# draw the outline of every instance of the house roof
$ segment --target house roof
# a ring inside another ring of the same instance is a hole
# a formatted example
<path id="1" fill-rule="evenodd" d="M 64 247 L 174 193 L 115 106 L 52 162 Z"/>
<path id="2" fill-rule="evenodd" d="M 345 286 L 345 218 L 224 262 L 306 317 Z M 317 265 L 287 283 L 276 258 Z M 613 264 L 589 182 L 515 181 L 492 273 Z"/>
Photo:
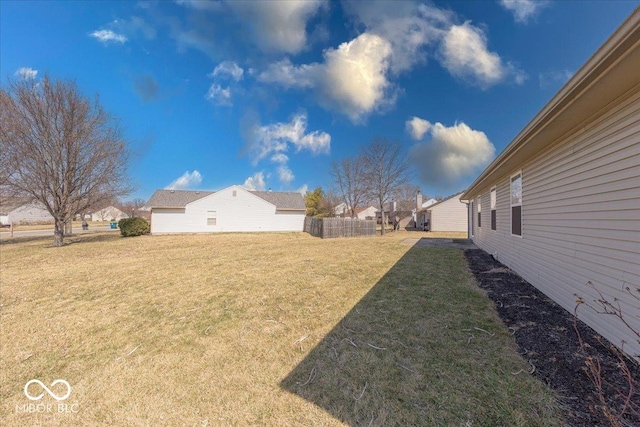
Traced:
<path id="1" fill-rule="evenodd" d="M 155 191 L 152 196 L 146 204 L 146 207 L 153 208 L 153 207 L 174 208 L 184 208 L 187 204 L 207 196 L 214 193 L 213 191 L 174 190 L 170 190 L 160 189 Z"/>
<path id="2" fill-rule="evenodd" d="M 156 190 L 152 196 L 146 204 L 146 207 L 153 208 L 183 208 L 188 204 L 215 193 L 211 191 L 176 190 Z M 277 209 L 290 210 L 307 210 L 301 194 L 297 192 L 280 192 L 258 191 L 248 191 L 251 193 L 276 206 Z"/>
<path id="3" fill-rule="evenodd" d="M 297 192 L 280 192 L 258 191 L 249 191 L 252 193 L 270 203 L 274 204 L 278 209 L 293 210 L 306 210 L 304 200 L 301 194 Z"/>
<path id="4" fill-rule="evenodd" d="M 628 18 L 574 75 L 503 151 L 464 192 L 461 199 L 467 201 L 472 199 L 497 182 L 520 168 L 530 159 L 551 145 L 584 128 L 586 124 L 599 116 L 602 108 L 629 93 L 630 89 L 640 84 L 640 74 L 637 69 L 640 62 L 640 8 L 636 8 Z"/>
<path id="5" fill-rule="evenodd" d="M 436 203 L 430 205 L 426 207 L 419 210 L 418 212 L 424 212 L 430 210 L 439 205 L 456 197 L 462 195 L 463 192 L 459 192 L 444 199 Z"/>

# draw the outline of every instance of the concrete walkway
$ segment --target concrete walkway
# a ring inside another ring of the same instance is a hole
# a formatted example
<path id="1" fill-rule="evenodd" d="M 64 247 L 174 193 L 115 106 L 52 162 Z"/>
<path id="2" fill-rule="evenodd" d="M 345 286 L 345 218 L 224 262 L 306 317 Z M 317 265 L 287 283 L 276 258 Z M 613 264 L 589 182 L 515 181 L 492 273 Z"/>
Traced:
<path id="1" fill-rule="evenodd" d="M 408 238 L 401 242 L 402 245 L 421 247 L 443 247 L 461 249 L 463 250 L 468 249 L 477 249 L 477 247 L 471 240 L 467 239 L 455 239 L 433 238 Z"/>

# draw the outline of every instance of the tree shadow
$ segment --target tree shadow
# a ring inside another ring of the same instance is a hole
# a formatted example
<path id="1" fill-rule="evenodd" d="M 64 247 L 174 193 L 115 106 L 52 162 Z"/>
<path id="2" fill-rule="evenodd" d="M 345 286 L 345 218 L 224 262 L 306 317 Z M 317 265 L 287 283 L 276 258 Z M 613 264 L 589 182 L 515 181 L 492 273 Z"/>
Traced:
<path id="1" fill-rule="evenodd" d="M 474 425 L 512 425 L 516 420 L 509 415 L 520 410 L 511 408 L 512 393 L 531 384 L 511 374 L 521 361 L 515 354 L 503 351 L 509 346 L 510 338 L 504 330 L 499 338 L 489 332 L 505 328 L 497 319 L 486 296 L 471 282 L 462 251 L 455 248 L 414 245 L 338 323 L 280 383 L 280 387 L 320 407 L 337 419 L 351 426 L 370 426 L 463 425 L 471 419 Z M 525 394 L 524 405 L 528 410 L 544 412 L 547 408 L 527 400 Z M 476 326 L 488 333 L 473 331 Z"/>
<path id="2" fill-rule="evenodd" d="M 78 234 L 65 237 L 63 246 L 74 244 L 83 243 L 105 242 L 112 241 L 121 237 L 119 233 L 109 232 L 96 232 L 94 233 Z M 40 242 L 47 246 L 53 247 L 53 235 L 48 236 L 24 236 L 9 238 L 3 238 L 0 242 L 0 246 Z"/>

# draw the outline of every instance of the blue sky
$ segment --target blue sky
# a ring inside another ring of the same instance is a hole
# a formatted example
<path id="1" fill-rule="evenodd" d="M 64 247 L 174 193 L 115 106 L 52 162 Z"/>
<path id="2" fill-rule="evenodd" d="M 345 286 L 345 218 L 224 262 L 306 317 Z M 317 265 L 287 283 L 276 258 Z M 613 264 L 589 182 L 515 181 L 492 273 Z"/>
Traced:
<path id="1" fill-rule="evenodd" d="M 9 79 L 49 77 L 75 80 L 85 95 L 98 95 L 105 109 L 119 118 L 133 154 L 129 172 L 138 186 L 132 197 L 148 198 L 157 188 L 216 189 L 239 183 L 251 188 L 290 191 L 330 187 L 330 163 L 355 154 L 376 135 L 400 141 L 413 160 L 415 182 L 428 196 L 447 195 L 464 189 L 515 136 L 638 5 L 637 1 L 403 1 L 397 2 L 261 1 L 6 1 L 0 2 L 0 72 L 3 85 Z"/>

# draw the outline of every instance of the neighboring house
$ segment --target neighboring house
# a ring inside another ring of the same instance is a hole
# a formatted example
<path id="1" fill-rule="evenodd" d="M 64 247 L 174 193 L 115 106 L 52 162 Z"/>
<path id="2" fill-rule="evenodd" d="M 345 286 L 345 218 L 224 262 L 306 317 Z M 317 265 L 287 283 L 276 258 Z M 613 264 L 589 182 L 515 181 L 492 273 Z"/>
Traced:
<path id="1" fill-rule="evenodd" d="M 461 193 L 449 197 L 439 202 L 430 205 L 418 211 L 418 216 L 421 220 L 423 224 L 427 222 L 429 231 L 446 232 L 467 232 L 468 228 L 468 219 L 467 204 L 460 201 Z"/>
<path id="2" fill-rule="evenodd" d="M 417 228 L 422 229 L 424 228 L 424 225 L 427 219 L 427 212 L 426 208 L 439 202 L 436 199 L 432 198 L 426 201 L 423 201 L 423 197 L 419 191 L 416 197 L 416 208 L 412 209 L 414 223 L 415 223 Z"/>
<path id="3" fill-rule="evenodd" d="M 91 221 L 109 221 L 113 220 L 118 221 L 121 219 L 130 217 L 128 215 L 119 209 L 113 206 L 109 206 L 91 214 Z"/>
<path id="4" fill-rule="evenodd" d="M 344 216 L 349 214 L 350 208 L 346 203 L 343 202 L 334 207 L 334 214 L 337 216 Z"/>
<path id="5" fill-rule="evenodd" d="M 404 229 L 415 228 L 414 216 L 415 204 L 413 201 L 399 201 L 401 202 L 391 201 L 383 205 L 383 207 L 388 224 L 393 224 L 396 220 L 398 223 L 398 228 Z M 379 223 L 381 220 L 381 215 L 379 209 L 376 212 L 376 218 Z"/>
<path id="6" fill-rule="evenodd" d="M 473 183 L 461 197 L 469 203 L 469 233 L 475 243 L 572 313 L 578 297 L 597 308 L 601 297 L 621 308 L 625 320 L 636 331 L 640 331 L 640 302 L 636 291 L 640 286 L 640 9 L 636 9 L 614 34 L 591 57 Z M 582 320 L 614 344 L 631 354 L 640 354 L 638 340 L 619 318 L 582 306 L 577 313 Z"/>
<path id="7" fill-rule="evenodd" d="M 372 206 L 367 206 L 369 207 L 364 207 L 356 208 L 355 211 L 357 219 L 363 220 L 370 219 L 375 219 L 378 209 Z M 348 217 L 348 212 L 347 215 Z"/>
<path id="8" fill-rule="evenodd" d="M 250 191 L 238 185 L 234 185 L 219 191 L 157 190 L 146 204 L 151 210 L 151 234 L 176 233 L 238 232 L 273 231 L 303 231 L 306 209 L 302 195 L 297 192 Z"/>
<path id="9" fill-rule="evenodd" d="M 27 224 L 31 223 L 35 224 L 40 223 L 53 223 L 54 219 L 41 203 L 33 202 L 35 203 L 28 203 L 23 205 L 12 207 L 7 207 L 6 210 L 8 210 L 6 217 L 7 219 L 7 223 L 18 224 Z"/>

